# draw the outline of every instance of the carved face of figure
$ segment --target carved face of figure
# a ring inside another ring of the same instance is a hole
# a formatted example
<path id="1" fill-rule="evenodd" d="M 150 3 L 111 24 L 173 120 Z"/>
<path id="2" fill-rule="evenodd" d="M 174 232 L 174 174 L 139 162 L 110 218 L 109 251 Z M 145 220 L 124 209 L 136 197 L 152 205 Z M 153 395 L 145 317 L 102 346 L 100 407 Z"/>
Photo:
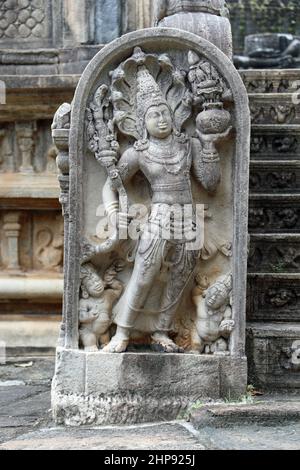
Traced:
<path id="1" fill-rule="evenodd" d="M 151 106 L 146 113 L 145 118 L 145 122 L 146 128 L 150 136 L 160 139 L 164 139 L 171 135 L 173 125 L 172 118 L 170 110 L 166 104 L 160 104 L 156 106 Z"/>
<path id="2" fill-rule="evenodd" d="M 101 296 L 103 292 L 105 287 L 103 282 L 99 275 L 95 273 L 90 273 L 90 275 L 82 280 L 82 290 L 85 290 L 89 296 L 94 297 L 99 297 Z"/>
<path id="3" fill-rule="evenodd" d="M 228 296 L 228 293 L 225 287 L 217 286 L 216 285 L 209 288 L 206 295 L 206 303 L 208 307 L 214 310 L 216 310 L 223 306 Z"/>

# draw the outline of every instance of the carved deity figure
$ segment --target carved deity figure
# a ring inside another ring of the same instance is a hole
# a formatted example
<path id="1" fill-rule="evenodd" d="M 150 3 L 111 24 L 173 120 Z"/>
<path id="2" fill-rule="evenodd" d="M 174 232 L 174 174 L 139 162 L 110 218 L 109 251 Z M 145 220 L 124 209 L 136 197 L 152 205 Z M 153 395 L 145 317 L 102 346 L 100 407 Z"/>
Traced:
<path id="1" fill-rule="evenodd" d="M 192 191 L 191 176 L 208 192 L 213 194 L 220 181 L 220 158 L 215 144 L 228 134 L 230 114 L 222 108 L 221 97 L 224 88 L 210 86 L 210 105 L 202 108 L 195 122 L 198 137 L 193 138 L 182 132 L 182 125 L 191 115 L 194 95 L 187 87 L 188 77 L 174 67 L 168 56 L 145 55 L 141 49 L 136 48 L 133 55 L 112 73 L 111 99 L 114 107 L 112 119 L 105 123 L 109 108 L 107 97 L 108 88 L 103 86 L 97 91 L 88 116 L 89 147 L 95 154 L 97 161 L 107 169 L 108 178 L 103 190 L 103 199 L 109 219 L 116 227 L 111 240 L 90 250 L 89 258 L 106 250 L 111 250 L 118 242 L 120 227 L 127 218 L 126 188 L 138 171 L 143 174 L 150 190 L 150 213 L 138 242 L 132 274 L 122 299 L 122 306 L 114 319 L 117 326 L 116 334 L 104 348 L 104 352 L 126 352 L 133 330 L 150 333 L 153 341 L 166 352 L 179 352 L 180 348 L 170 339 L 169 332 L 180 300 L 200 256 L 200 248 L 193 244 L 197 239 L 196 214 Z M 111 128 L 115 124 L 123 134 L 135 137 L 135 143 L 122 152 Z M 194 54 L 190 54 L 190 65 L 195 72 L 200 58 Z M 179 221 L 174 211 L 174 204 L 184 215 L 184 221 Z M 203 70 L 200 80 L 208 80 Z M 198 78 L 193 74 L 193 88 Z M 157 287 L 158 283 L 164 285 L 160 291 Z M 212 103 L 218 94 L 217 104 Z M 107 134 L 104 140 L 105 128 Z"/>
<path id="2" fill-rule="evenodd" d="M 79 304 L 79 319 L 80 327 L 79 331 L 80 341 L 85 350 L 90 352 L 97 351 L 99 346 L 105 345 L 110 341 L 109 329 L 112 323 L 112 309 L 114 304 L 121 296 L 123 289 L 123 284 L 116 278 L 117 272 L 122 269 L 121 265 L 116 263 L 105 272 L 103 279 L 92 264 L 88 263 L 82 266 L 81 271 L 81 291 L 82 297 Z"/>
<path id="3" fill-rule="evenodd" d="M 197 286 L 193 292 L 193 301 L 197 309 L 195 328 L 192 335 L 192 350 L 200 353 L 202 352 L 223 355 L 229 354 L 227 341 L 235 325 L 232 319 L 232 310 L 230 304 L 230 296 L 232 289 L 232 274 L 220 277 L 214 284 L 209 287 L 209 284 L 204 282 L 202 278 L 198 276 L 196 278 Z"/>

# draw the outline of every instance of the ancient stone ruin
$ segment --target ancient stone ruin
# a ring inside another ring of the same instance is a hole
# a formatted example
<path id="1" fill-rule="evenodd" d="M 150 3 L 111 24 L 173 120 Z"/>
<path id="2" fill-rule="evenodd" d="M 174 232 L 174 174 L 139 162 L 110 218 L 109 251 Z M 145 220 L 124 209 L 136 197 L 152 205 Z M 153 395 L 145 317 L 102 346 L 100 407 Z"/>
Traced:
<path id="1" fill-rule="evenodd" d="M 245 356 L 245 320 L 247 253 L 248 178 L 250 137 L 250 124 L 247 93 L 238 73 L 231 62 L 230 42 L 224 53 L 209 39 L 213 38 L 214 18 L 220 23 L 224 1 L 157 2 L 158 12 L 165 8 L 169 27 L 176 21 L 176 28 L 165 28 L 160 15 L 157 27 L 128 34 L 110 43 L 97 54 L 83 73 L 71 105 L 63 104 L 55 115 L 52 131 L 58 154 L 59 177 L 65 225 L 65 286 L 63 315 L 52 392 L 53 413 L 57 422 L 72 425 L 82 424 L 129 423 L 175 418 L 190 405 L 201 399 L 241 396 L 245 391 L 247 380 L 247 362 Z M 180 18 L 193 3 L 192 15 L 210 15 L 206 32 L 193 31 L 189 32 L 187 23 L 180 29 Z"/>

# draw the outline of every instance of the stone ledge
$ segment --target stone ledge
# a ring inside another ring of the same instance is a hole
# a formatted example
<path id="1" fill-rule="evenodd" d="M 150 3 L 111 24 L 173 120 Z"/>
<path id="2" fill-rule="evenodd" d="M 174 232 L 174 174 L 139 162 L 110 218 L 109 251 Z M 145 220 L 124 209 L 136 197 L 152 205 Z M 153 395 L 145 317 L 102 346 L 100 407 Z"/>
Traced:
<path id="1" fill-rule="evenodd" d="M 24 198 L 43 199 L 58 199 L 59 195 L 59 185 L 57 175 L 53 175 L 38 173 L 29 174 L 13 173 L 2 173 L 0 176 L 0 199 Z"/>
<path id="2" fill-rule="evenodd" d="M 0 321 L 0 340 L 5 342 L 8 350 L 8 354 L 12 354 L 13 350 L 20 349 L 24 350 L 29 349 L 33 349 L 54 350 L 56 346 L 59 333 L 60 321 L 40 321 L 36 320 L 30 321 Z"/>
<path id="3" fill-rule="evenodd" d="M 0 300 L 5 301 L 10 299 L 17 300 L 28 300 L 32 302 L 37 301 L 61 301 L 63 293 L 63 280 L 62 275 L 57 274 L 57 277 L 47 277 L 41 274 L 35 276 L 31 276 L 28 274 L 13 275 L 8 273 L 6 275 L 2 273 L 0 277 Z"/>
<path id="4" fill-rule="evenodd" d="M 300 341 L 300 324 L 295 322 L 293 323 L 287 323 L 283 322 L 273 323 L 269 322 L 263 323 L 249 322 L 251 323 L 247 323 L 247 333 L 252 335 L 256 337 L 265 338 L 275 338 L 282 337 L 293 338 L 299 336 Z"/>
<path id="5" fill-rule="evenodd" d="M 269 279 L 269 278 L 278 280 L 279 279 L 283 279 L 300 280 L 300 273 L 248 273 L 248 278 L 256 278 L 256 277 Z"/>
<path id="6" fill-rule="evenodd" d="M 109 354 L 97 353 L 87 353 L 77 350 L 58 349 L 56 371 L 52 388 L 52 405 L 54 417 L 58 424 L 74 425 L 97 424 L 97 425 L 148 422 L 175 419 L 191 405 L 201 400 L 216 399 L 228 396 L 240 396 L 245 393 L 247 378 L 247 363 L 246 358 L 180 354 L 142 353 Z"/>

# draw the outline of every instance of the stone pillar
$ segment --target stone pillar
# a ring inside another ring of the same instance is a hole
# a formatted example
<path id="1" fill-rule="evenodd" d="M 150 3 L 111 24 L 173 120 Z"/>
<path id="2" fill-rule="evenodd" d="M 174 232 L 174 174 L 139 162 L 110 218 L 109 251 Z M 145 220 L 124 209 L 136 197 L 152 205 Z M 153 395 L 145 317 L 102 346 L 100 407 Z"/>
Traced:
<path id="1" fill-rule="evenodd" d="M 16 123 L 16 131 L 17 141 L 19 149 L 21 156 L 21 160 L 20 173 L 34 173 L 33 163 L 32 158 L 33 160 L 33 155 L 35 144 L 35 138 L 34 140 L 36 129 L 36 124 L 31 122 L 27 123 L 23 123 L 19 122 L 20 123 Z"/>
<path id="2" fill-rule="evenodd" d="M 208 40 L 220 49 L 232 60 L 232 35 L 230 22 L 228 18 L 229 14 L 226 5 L 225 0 L 190 0 L 182 2 L 181 0 L 155 0 L 154 15 L 155 25 L 163 27 L 169 27 L 181 29 L 194 33 Z"/>
<path id="3" fill-rule="evenodd" d="M 70 117 L 71 107 L 68 103 L 64 103 L 58 110 L 55 116 L 52 127 L 52 135 L 53 141 L 58 151 L 56 162 L 60 173 L 58 177 L 60 188 L 60 195 L 59 200 L 62 206 L 62 211 L 64 219 L 64 265 L 67 266 L 68 254 L 69 220 L 69 149 Z M 63 299 L 63 305 L 62 320 L 59 340 L 58 345 L 62 347 L 66 346 L 67 347 L 74 345 L 74 341 L 72 340 L 73 332 L 72 328 L 74 323 L 72 317 L 67 315 L 65 299 Z M 64 286 L 67 287 L 67 269 L 64 269 Z"/>
<path id="4" fill-rule="evenodd" d="M 153 0 L 143 0 L 141 1 L 137 1 L 136 4 L 136 12 L 137 22 L 136 29 L 140 29 L 147 28 L 152 26 L 153 14 Z"/>
<path id="5" fill-rule="evenodd" d="M 96 0 L 95 5 L 95 43 L 107 43 L 115 39 L 120 36 L 121 32 L 121 26 L 122 6 L 120 0 Z"/>
<path id="6" fill-rule="evenodd" d="M 6 131 L 3 129 L 1 129 L 0 132 L 0 166 L 3 162 L 3 156 L 2 147 L 4 138 L 6 134 Z"/>
<path id="7" fill-rule="evenodd" d="M 18 271 L 20 270 L 19 253 L 19 239 L 21 227 L 20 220 L 20 216 L 21 216 L 20 212 L 10 212 L 4 216 L 4 224 L 3 228 L 7 241 L 7 270 Z"/>
<path id="8" fill-rule="evenodd" d="M 0 134 L 0 166 L 2 166 L 3 171 L 8 172 L 13 172 L 15 168 L 14 167 L 14 156 L 12 150 L 9 133 L 6 129 L 1 129 Z"/>

